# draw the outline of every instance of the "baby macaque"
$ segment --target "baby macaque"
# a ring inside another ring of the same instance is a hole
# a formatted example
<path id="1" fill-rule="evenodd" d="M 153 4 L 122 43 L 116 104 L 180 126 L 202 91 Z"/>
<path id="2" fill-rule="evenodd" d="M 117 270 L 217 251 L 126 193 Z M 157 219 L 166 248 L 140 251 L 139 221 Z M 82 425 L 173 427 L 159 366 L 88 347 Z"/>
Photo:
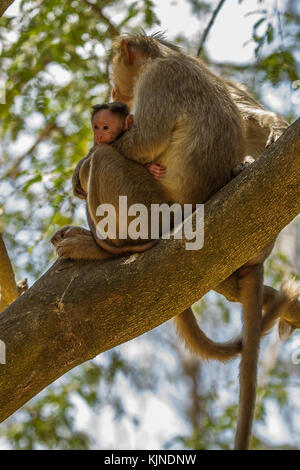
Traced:
<path id="1" fill-rule="evenodd" d="M 133 126 L 133 115 L 129 113 L 129 109 L 126 104 L 119 102 L 113 102 L 111 103 L 94 105 L 91 117 L 92 126 L 94 134 L 94 143 L 100 144 L 103 143 L 111 143 L 115 141 Z M 154 162 L 146 165 L 146 168 L 150 174 L 152 174 L 155 178 L 159 178 L 163 176 L 165 172 L 165 168 L 162 167 L 159 162 Z"/>

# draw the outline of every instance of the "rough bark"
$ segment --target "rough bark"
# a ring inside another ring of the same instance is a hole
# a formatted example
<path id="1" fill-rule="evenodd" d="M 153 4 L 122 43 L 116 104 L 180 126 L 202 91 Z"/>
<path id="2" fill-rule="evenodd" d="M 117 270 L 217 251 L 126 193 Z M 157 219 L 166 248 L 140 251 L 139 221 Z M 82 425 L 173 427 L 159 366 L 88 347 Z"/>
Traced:
<path id="1" fill-rule="evenodd" d="M 202 251 L 185 251 L 184 240 L 163 240 L 153 249 L 140 255 L 103 262 L 88 262 L 58 261 L 24 294 L 0 314 L 0 338 L 5 342 L 7 349 L 7 365 L 0 365 L 0 421 L 5 419 L 46 386 L 75 366 L 94 357 L 98 354 L 144 333 L 168 320 L 185 309 L 222 281 L 271 240 L 300 212 L 300 119 L 286 131 L 283 137 L 249 168 L 236 178 L 205 205 L 205 242 Z M 222 289 L 236 299 L 234 284 L 228 287 L 224 282 Z M 299 304 L 292 319 L 300 324 Z"/>
<path id="2" fill-rule="evenodd" d="M 15 0 L 0 0 L 0 17 L 3 16 L 3 15 L 7 9 L 14 1 Z"/>

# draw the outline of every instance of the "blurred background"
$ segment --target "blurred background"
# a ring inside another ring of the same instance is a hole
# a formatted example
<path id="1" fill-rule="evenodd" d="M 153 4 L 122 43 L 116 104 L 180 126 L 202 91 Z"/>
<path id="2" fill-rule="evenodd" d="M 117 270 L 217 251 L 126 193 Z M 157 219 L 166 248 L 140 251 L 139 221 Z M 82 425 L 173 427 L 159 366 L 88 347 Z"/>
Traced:
<path id="1" fill-rule="evenodd" d="M 84 205 L 72 195 L 71 176 L 76 164 L 87 152 L 91 143 L 90 106 L 110 99 L 110 70 L 112 40 L 120 33 L 143 30 L 149 33 L 164 31 L 167 38 L 179 44 L 184 51 L 195 55 L 201 48 L 201 57 L 214 72 L 242 83 L 268 108 L 280 113 L 291 123 L 298 117 L 300 108 L 300 3 L 296 0 L 228 0 L 222 1 L 178 0 L 45 0 L 16 0 L 0 20 L 0 225 L 18 280 L 26 276 L 31 286 L 56 258 L 48 239 L 58 228 L 67 224 L 86 225 Z M 222 366 L 216 362 L 204 363 L 189 354 L 178 340 L 172 322 L 168 323 L 73 370 L 47 388 L 0 426 L 0 449 L 228 449 L 232 445 L 236 420 L 238 393 L 238 360 Z M 280 344 L 277 329 L 263 340 L 260 358 L 257 404 L 252 446 L 256 449 L 300 449 L 300 365 L 293 358 L 300 347 L 300 334 L 296 331 L 287 342 Z M 205 331 L 216 340 L 229 339 L 241 330 L 240 308 L 212 292 L 193 306 Z M 286 272 L 297 276 L 300 271 L 300 227 L 298 218 L 282 232 L 272 256 L 266 264 L 266 282 L 278 289 Z"/>

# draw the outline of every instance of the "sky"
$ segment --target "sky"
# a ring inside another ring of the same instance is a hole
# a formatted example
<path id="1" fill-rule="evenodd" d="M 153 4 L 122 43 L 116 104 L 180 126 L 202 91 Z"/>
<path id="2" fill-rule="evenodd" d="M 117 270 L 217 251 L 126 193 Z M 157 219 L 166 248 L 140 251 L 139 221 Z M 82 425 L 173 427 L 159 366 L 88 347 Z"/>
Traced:
<path id="1" fill-rule="evenodd" d="M 250 39 L 253 22 L 253 18 L 244 16 L 253 6 L 253 0 L 250 2 L 247 0 L 243 3 L 239 5 L 237 0 L 228 0 L 225 4 L 215 22 L 207 41 L 206 46 L 212 59 L 218 62 L 234 61 L 240 63 L 245 63 L 253 58 L 253 45 L 243 45 Z M 155 2 L 157 14 L 162 23 L 162 29 L 166 29 L 169 36 L 173 37 L 180 32 L 183 32 L 191 37 L 200 37 L 202 32 L 200 28 L 199 19 L 195 16 L 191 16 L 191 6 L 184 0 L 164 0 Z"/>
<path id="2" fill-rule="evenodd" d="M 253 26 L 259 17 L 259 13 L 252 13 L 256 10 L 261 10 L 262 6 L 258 0 L 243 0 L 240 4 L 238 0 L 227 0 L 223 6 L 211 30 L 206 42 L 206 51 L 213 61 L 222 63 L 226 62 L 244 64 L 255 60 L 254 52 L 255 46 L 250 40 Z M 166 32 L 167 38 L 172 39 L 182 32 L 193 40 L 199 40 L 206 24 L 200 21 L 192 12 L 190 4 L 185 0 L 154 0 L 156 13 L 161 22 L 160 29 Z M 264 85 L 264 103 L 272 110 L 278 112 L 289 111 L 291 100 L 296 96 L 299 112 L 300 112 L 300 82 L 297 91 L 292 89 L 291 84 L 283 84 L 275 91 Z M 6 11 L 6 15 L 15 15 L 19 9 L 20 0 L 16 0 Z M 264 0 L 264 5 L 277 3 L 279 7 L 287 0 Z M 59 75 L 55 71 L 56 79 L 60 80 Z M 61 81 L 65 79 L 61 70 Z M 215 0 L 211 4 L 217 5 Z"/>
<path id="3" fill-rule="evenodd" d="M 244 16 L 258 4 L 257 0 L 245 0 L 242 4 L 238 5 L 238 0 L 228 0 L 223 7 L 220 14 L 215 23 L 207 42 L 207 46 L 212 58 L 217 61 L 235 61 L 240 63 L 247 62 L 253 57 L 253 45 L 244 46 L 251 36 L 251 31 L 255 16 L 244 17 Z M 156 9 L 157 15 L 161 21 L 161 29 L 166 31 L 169 38 L 175 37 L 178 33 L 183 32 L 191 37 L 199 35 L 200 31 L 199 19 L 191 14 L 191 6 L 184 0 L 155 0 Z M 6 11 L 6 15 L 13 15 L 17 13 L 19 9 L 20 0 L 16 0 Z"/>

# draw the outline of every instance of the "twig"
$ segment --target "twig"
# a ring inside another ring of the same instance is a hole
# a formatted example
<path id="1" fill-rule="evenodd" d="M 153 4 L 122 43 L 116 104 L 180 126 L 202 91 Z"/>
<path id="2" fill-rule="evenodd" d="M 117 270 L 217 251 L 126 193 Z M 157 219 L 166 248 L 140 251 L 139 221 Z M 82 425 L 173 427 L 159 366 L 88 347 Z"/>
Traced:
<path id="1" fill-rule="evenodd" d="M 9 178 L 14 178 L 16 177 L 19 170 L 19 167 L 23 160 L 33 152 L 40 142 L 50 135 L 50 134 L 54 129 L 58 129 L 58 127 L 56 123 L 50 123 L 52 124 L 48 124 L 43 128 L 38 137 L 34 143 L 25 153 L 18 157 L 18 158 L 13 165 L 2 177 L 2 179 Z"/>
<path id="2" fill-rule="evenodd" d="M 93 10 L 108 27 L 108 32 L 109 30 L 110 34 L 112 37 L 117 36 L 119 35 L 119 31 L 104 14 L 101 7 L 100 7 L 96 4 L 91 3 L 87 0 L 83 0 L 85 4 Z"/>
<path id="3" fill-rule="evenodd" d="M 216 8 L 213 12 L 212 16 L 209 23 L 204 32 L 201 39 L 199 47 L 197 53 L 197 57 L 199 57 L 201 53 L 205 42 L 209 33 L 209 32 L 213 25 L 218 14 L 226 0 L 220 0 Z"/>

